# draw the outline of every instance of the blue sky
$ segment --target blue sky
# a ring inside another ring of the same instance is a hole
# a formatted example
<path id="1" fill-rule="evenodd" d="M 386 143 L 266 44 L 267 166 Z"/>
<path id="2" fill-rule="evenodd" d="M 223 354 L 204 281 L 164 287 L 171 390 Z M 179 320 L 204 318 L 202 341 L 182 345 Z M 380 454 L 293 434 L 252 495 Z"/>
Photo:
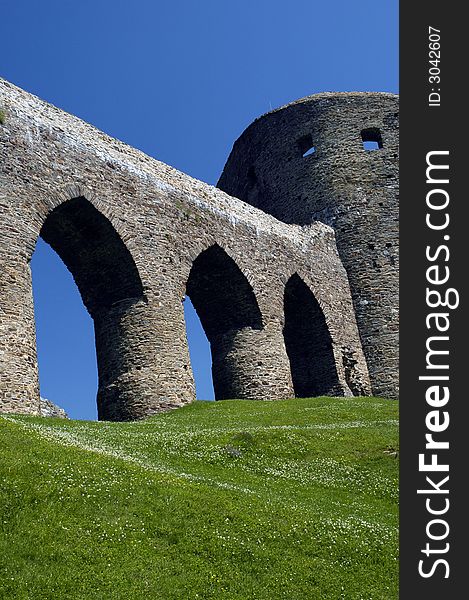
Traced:
<path id="1" fill-rule="evenodd" d="M 119 0 L 42 0 L 2 0 L 0 51 L 2 59 L 1 76 L 154 157 L 208 183 L 215 185 L 235 139 L 253 119 L 274 107 L 312 93 L 324 91 L 398 91 L 398 0 L 333 0 L 319 2 L 303 0 L 287 2 L 276 0 L 135 0 L 131 2 Z M 41 386 L 42 394 L 64 407 L 73 418 L 95 418 L 96 371 L 93 328 L 69 273 L 55 254 L 43 243 L 39 243 L 32 262 Z M 186 309 L 191 356 L 196 378 L 198 398 L 212 398 L 209 349 L 193 309 Z"/>

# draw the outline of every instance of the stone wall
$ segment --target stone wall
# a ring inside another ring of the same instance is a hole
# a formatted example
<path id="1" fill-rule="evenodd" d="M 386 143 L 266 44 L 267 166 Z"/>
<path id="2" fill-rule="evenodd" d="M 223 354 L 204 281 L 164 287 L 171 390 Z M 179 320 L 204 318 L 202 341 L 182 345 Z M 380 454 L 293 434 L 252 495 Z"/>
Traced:
<path id="1" fill-rule="evenodd" d="M 45 417 L 52 417 L 59 418 L 68 419 L 68 415 L 64 409 L 58 406 L 49 400 L 41 397 L 40 402 L 39 415 Z"/>
<path id="2" fill-rule="evenodd" d="M 306 228 L 287 224 L 215 188 L 194 179 L 135 150 L 7 82 L 0 80 L 0 107 L 6 115 L 0 131 L 0 411 L 39 413 L 39 395 L 30 261 L 38 236 L 42 236 L 57 252 L 74 276 L 84 303 L 94 320 L 99 378 L 98 418 L 116 420 L 139 418 L 189 403 L 196 397 L 188 350 L 182 301 L 187 293 L 193 301 L 211 344 L 216 397 L 271 399 L 294 396 L 295 392 L 289 357 L 302 352 L 290 338 L 288 355 L 285 345 L 285 286 L 294 275 L 306 286 L 305 301 L 320 315 L 326 348 L 314 357 L 318 373 L 331 372 L 334 394 L 370 393 L 369 378 L 357 328 L 347 277 L 337 252 L 334 231 L 328 226 L 317 222 Z"/>
<path id="3" fill-rule="evenodd" d="M 317 220 L 335 229 L 338 250 L 348 275 L 359 329 L 374 393 L 387 397 L 398 397 L 398 217 L 398 97 L 392 94 L 378 93 L 324 93 L 302 99 L 264 115 L 247 128 L 235 144 L 218 184 L 221 189 L 255 206 L 285 222 L 303 225 L 305 235 L 314 235 Z M 376 150 L 364 150 L 364 142 L 375 142 Z"/>

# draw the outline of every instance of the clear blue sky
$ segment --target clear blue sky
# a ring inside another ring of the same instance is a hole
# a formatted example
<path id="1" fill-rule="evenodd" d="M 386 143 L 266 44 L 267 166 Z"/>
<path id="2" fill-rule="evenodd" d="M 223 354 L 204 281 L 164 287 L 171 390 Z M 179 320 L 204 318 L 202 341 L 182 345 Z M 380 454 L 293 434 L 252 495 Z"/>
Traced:
<path id="1" fill-rule="evenodd" d="M 276 0 L 126 0 L 1 0 L 1 76 L 154 157 L 208 183 L 215 184 L 235 139 L 254 118 L 274 107 L 314 92 L 364 90 L 398 92 L 398 0 L 301 0 L 288 2 Z M 61 261 L 44 243 L 39 243 L 32 261 L 42 395 L 63 406 L 73 418 L 96 418 L 95 397 L 97 385 L 93 327 L 72 280 Z M 196 376 L 198 398 L 212 398 L 209 348 L 192 307 L 186 310 L 192 362 Z"/>

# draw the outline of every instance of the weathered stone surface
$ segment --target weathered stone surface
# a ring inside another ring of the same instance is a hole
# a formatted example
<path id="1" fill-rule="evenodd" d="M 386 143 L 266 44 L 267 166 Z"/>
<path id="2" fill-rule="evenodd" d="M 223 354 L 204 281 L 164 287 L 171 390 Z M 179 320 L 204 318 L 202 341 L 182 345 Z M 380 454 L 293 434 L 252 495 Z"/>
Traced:
<path id="1" fill-rule="evenodd" d="M 286 222 L 303 225 L 305 235 L 314 234 L 317 220 L 335 229 L 338 250 L 348 275 L 359 329 L 374 393 L 387 397 L 398 397 L 398 217 L 398 97 L 392 94 L 380 93 L 324 93 L 302 99 L 264 115 L 251 124 L 236 142 L 218 184 L 221 189 Z M 374 141 L 380 149 L 373 151 L 365 151 L 362 141 Z M 315 151 L 302 156 L 313 147 Z M 352 365 L 353 357 L 346 363 Z"/>
<path id="2" fill-rule="evenodd" d="M 40 396 L 40 404 L 39 415 L 46 417 L 68 418 L 66 411 L 62 408 L 56 405 L 51 401 Z"/>
<path id="3" fill-rule="evenodd" d="M 39 235 L 43 237 L 58 253 L 75 278 L 84 303 L 94 320 L 99 378 L 98 418 L 116 420 L 139 418 L 189 403 L 195 398 L 182 303 L 186 294 L 191 297 L 211 344 L 216 397 L 272 399 L 324 391 L 344 395 L 370 392 L 370 383 L 356 322 L 347 276 L 337 251 L 334 230 L 323 223 L 312 223 L 307 227 L 284 223 L 254 207 L 155 160 L 0 79 L 0 106 L 5 113 L 0 136 L 0 410 L 36 414 L 40 411 L 33 304 L 29 262 Z M 301 356 L 304 337 L 293 334 L 301 328 L 301 318 L 316 320 L 304 326 L 319 339 L 307 346 L 308 365 L 303 373 Z"/>

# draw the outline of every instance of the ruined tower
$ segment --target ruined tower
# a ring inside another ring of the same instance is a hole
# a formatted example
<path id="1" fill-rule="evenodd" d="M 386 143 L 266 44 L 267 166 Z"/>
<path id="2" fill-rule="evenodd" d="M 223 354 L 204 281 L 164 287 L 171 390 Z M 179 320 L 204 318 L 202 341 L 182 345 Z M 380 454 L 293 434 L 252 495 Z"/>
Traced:
<path id="1" fill-rule="evenodd" d="M 322 93 L 299 100 L 266 114 L 252 123 L 235 143 L 218 185 L 222 190 L 286 222 L 302 225 L 306 233 L 317 220 L 334 228 L 339 253 L 348 275 L 358 326 L 374 395 L 396 398 L 398 393 L 398 96 L 386 93 Z"/>

